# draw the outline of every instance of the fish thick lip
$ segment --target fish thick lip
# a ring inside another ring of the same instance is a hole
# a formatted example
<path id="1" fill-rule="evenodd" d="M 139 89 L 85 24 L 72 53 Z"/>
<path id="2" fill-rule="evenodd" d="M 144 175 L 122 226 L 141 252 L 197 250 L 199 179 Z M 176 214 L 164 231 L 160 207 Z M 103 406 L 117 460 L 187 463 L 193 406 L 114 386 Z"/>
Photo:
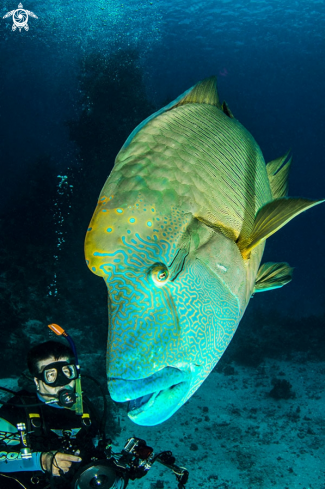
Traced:
<path id="1" fill-rule="evenodd" d="M 186 372 L 174 367 L 165 367 L 152 375 L 143 379 L 131 380 L 115 378 L 111 378 L 109 381 L 109 389 L 112 399 L 117 402 L 123 402 L 138 399 L 168 389 L 178 384 L 190 381 L 191 374 L 190 372 Z"/>
<path id="2" fill-rule="evenodd" d="M 129 402 L 128 417 L 137 424 L 149 425 L 148 426 L 163 422 L 171 416 L 183 403 L 184 398 L 189 391 L 190 383 L 189 381 L 187 382 L 181 382 L 169 388 L 156 392 L 151 395 L 145 396 Z"/>

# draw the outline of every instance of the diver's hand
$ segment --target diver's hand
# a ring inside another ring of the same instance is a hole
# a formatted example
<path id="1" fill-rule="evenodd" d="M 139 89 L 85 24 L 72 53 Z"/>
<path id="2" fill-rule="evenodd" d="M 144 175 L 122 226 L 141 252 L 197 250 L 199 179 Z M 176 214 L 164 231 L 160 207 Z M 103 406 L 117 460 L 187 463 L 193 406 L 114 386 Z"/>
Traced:
<path id="1" fill-rule="evenodd" d="M 69 470 L 73 462 L 79 462 L 82 460 L 80 456 L 57 452 L 44 452 L 41 456 L 41 464 L 44 471 L 52 473 L 53 476 L 59 476 L 63 473 L 67 473 Z M 78 450 L 76 454 L 80 453 Z"/>

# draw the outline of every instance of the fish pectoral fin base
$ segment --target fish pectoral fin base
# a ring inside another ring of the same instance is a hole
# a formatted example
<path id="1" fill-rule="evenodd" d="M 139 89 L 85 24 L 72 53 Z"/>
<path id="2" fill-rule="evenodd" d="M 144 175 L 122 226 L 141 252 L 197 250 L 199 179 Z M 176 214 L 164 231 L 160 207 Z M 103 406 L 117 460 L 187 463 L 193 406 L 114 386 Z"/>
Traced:
<path id="1" fill-rule="evenodd" d="M 257 273 L 255 285 L 253 293 L 258 292 L 262 292 L 274 289 L 279 288 L 290 282 L 292 279 L 293 268 L 289 264 L 284 262 L 280 263 L 267 262 L 261 265 Z"/>
<path id="2" fill-rule="evenodd" d="M 248 259 L 252 250 L 281 228 L 297 215 L 306 210 L 320 203 L 324 202 L 324 200 L 314 201 L 308 199 L 298 198 L 279 198 L 263 206 L 258 212 L 255 219 L 253 229 L 251 233 L 248 237 L 239 237 L 237 244 L 244 259 Z"/>
<path id="3" fill-rule="evenodd" d="M 239 236 L 239 233 L 231 227 L 225 225 L 219 221 L 218 221 L 213 222 L 198 215 L 193 216 L 199 221 L 215 231 L 221 233 L 228 238 L 236 242 Z"/>
<path id="4" fill-rule="evenodd" d="M 278 158 L 274 160 L 269 162 L 266 166 L 269 181 L 272 193 L 274 199 L 282 198 L 287 196 L 288 188 L 288 178 L 292 159 L 291 157 L 288 159 L 289 155 L 289 150 L 285 155 Z M 289 160 L 286 162 L 287 159 Z"/>

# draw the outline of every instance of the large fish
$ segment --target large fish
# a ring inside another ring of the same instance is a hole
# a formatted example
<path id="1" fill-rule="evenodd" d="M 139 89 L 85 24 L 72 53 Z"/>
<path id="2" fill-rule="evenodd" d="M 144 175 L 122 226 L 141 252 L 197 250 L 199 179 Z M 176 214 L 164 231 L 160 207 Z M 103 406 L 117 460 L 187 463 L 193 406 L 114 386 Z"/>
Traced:
<path id="1" fill-rule="evenodd" d="M 266 263 L 260 267 L 265 240 L 299 213 L 321 202 L 297 198 L 287 198 L 287 180 L 290 164 L 286 155 L 265 165 L 261 150 L 252 136 L 233 116 L 226 103 L 220 104 L 216 88 L 216 79 L 212 77 L 199 83 L 176 100 L 147 119 L 132 132 L 117 156 L 114 167 L 103 188 L 86 236 L 85 255 L 90 270 L 104 278 L 108 289 L 109 328 L 107 351 L 108 388 L 114 401 L 129 401 L 129 417 L 139 425 L 155 425 L 167 419 L 186 402 L 212 370 L 230 342 L 253 292 L 280 287 L 291 280 L 292 269 L 285 263 Z"/>

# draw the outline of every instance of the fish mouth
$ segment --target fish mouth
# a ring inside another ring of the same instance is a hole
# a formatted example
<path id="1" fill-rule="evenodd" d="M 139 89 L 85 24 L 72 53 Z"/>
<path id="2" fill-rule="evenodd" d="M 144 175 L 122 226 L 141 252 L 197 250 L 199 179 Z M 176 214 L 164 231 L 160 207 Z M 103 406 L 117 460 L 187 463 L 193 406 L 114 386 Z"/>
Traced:
<path id="1" fill-rule="evenodd" d="M 121 402 L 129 401 L 128 408 L 128 417 L 137 424 L 147 426 L 152 426 L 161 423 L 166 420 L 175 413 L 175 411 L 181 407 L 185 401 L 190 388 L 192 375 L 190 371 L 185 371 L 172 367 L 166 367 L 161 370 L 148 377 L 138 380 L 110 379 L 108 385 L 111 396 L 114 401 Z"/>

